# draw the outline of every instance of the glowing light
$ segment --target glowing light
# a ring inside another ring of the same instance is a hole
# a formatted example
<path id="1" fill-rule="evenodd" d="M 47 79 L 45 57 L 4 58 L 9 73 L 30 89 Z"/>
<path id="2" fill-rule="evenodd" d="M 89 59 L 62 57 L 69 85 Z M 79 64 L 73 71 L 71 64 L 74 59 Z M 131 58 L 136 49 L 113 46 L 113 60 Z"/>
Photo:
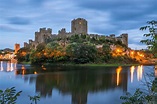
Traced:
<path id="1" fill-rule="evenodd" d="M 37 74 L 36 70 L 34 73 L 35 74 Z"/>
<path id="2" fill-rule="evenodd" d="M 10 66 L 10 71 L 13 71 L 14 70 L 13 65 L 13 63 L 11 63 Z"/>
<path id="3" fill-rule="evenodd" d="M 130 70 L 131 76 L 131 84 L 133 81 L 133 76 L 135 68 L 135 66 L 131 66 Z"/>
<path id="4" fill-rule="evenodd" d="M 120 52 L 119 48 L 118 50 L 117 48 L 117 52 Z"/>
<path id="5" fill-rule="evenodd" d="M 137 73 L 137 78 L 139 82 L 142 78 L 143 70 L 143 66 L 141 65 L 142 66 L 138 66 Z"/>
<path id="6" fill-rule="evenodd" d="M 122 69 L 122 67 L 120 66 L 116 69 L 117 77 L 117 87 L 119 84 L 120 80 L 119 75 Z"/>
<path id="7" fill-rule="evenodd" d="M 25 66 L 23 64 L 21 68 L 22 72 L 22 75 L 25 75 L 26 71 Z"/>
<path id="8" fill-rule="evenodd" d="M 10 63 L 9 61 L 7 64 L 7 71 L 10 71 L 11 70 Z"/>
<path id="9" fill-rule="evenodd" d="M 42 65 L 42 69 L 45 70 L 47 69 Z"/>
<path id="10" fill-rule="evenodd" d="M 3 62 L 1 60 L 1 64 L 0 69 L 2 72 L 4 70 L 3 67 Z"/>
<path id="11" fill-rule="evenodd" d="M 134 51 L 132 51 L 131 53 L 133 56 L 134 52 Z"/>

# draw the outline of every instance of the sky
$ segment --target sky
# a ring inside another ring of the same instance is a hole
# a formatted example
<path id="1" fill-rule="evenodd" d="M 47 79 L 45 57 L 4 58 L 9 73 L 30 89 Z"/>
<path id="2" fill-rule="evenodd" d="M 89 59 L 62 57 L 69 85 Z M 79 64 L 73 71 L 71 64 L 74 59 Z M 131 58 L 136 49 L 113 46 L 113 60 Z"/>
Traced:
<path id="1" fill-rule="evenodd" d="M 139 31 L 139 27 L 147 25 L 146 21 L 157 20 L 157 0 L 0 0 L 0 49 L 9 48 L 14 49 L 14 44 L 19 43 L 23 48 L 23 43 L 28 42 L 29 38 L 34 40 L 35 35 L 33 34 L 41 28 L 45 27 L 47 28 L 51 28 L 53 34 L 57 34 L 61 28 L 66 28 L 66 31 L 69 32 L 71 31 L 71 20 L 78 18 L 85 18 L 88 22 L 88 33 L 94 33 L 102 35 L 106 35 L 115 34 L 117 37 L 123 33 L 128 33 L 129 37 L 129 47 L 133 49 L 145 49 L 146 45 L 140 43 L 140 40 L 144 39 L 143 35 L 147 31 Z"/>

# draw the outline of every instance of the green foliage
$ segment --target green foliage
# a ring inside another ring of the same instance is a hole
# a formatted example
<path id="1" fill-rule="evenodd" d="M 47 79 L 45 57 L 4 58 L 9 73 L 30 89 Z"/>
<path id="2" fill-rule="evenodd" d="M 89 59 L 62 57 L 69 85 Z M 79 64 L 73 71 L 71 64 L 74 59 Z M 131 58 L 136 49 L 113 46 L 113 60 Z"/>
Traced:
<path id="1" fill-rule="evenodd" d="M 149 25 L 141 27 L 140 30 L 147 30 L 150 32 L 143 35 L 143 36 L 147 38 L 148 39 L 142 40 L 141 39 L 141 43 L 145 43 L 148 47 L 153 53 L 156 58 L 157 56 L 157 21 L 153 20 L 152 21 L 148 21 L 147 24 Z"/>
<path id="2" fill-rule="evenodd" d="M 80 43 L 86 42 L 87 40 L 87 36 L 83 34 L 80 35 L 76 34 L 74 35 L 73 35 L 69 38 L 70 42 L 71 43 L 75 42 Z"/>
<path id="3" fill-rule="evenodd" d="M 76 63 L 83 63 L 94 62 L 95 58 L 96 60 L 97 55 L 97 51 L 95 46 L 90 44 L 80 43 L 72 43 L 74 44 L 70 44 L 67 48 L 66 51 L 68 56 L 71 56 L 71 60 L 75 62 Z"/>
<path id="4" fill-rule="evenodd" d="M 150 95 L 146 95 L 141 91 L 139 90 L 141 89 L 137 89 L 133 95 L 131 95 L 131 94 L 127 92 L 125 96 L 121 96 L 120 99 L 122 99 L 124 102 L 121 104 L 149 104 L 147 103 L 151 104 L 152 96 Z"/>
<path id="5" fill-rule="evenodd" d="M 25 61 L 28 62 L 30 61 L 30 54 L 27 53 L 25 57 Z"/>
<path id="6" fill-rule="evenodd" d="M 18 95 L 19 97 L 20 95 L 22 92 L 23 91 L 16 92 L 15 87 L 11 87 L 13 88 L 7 88 L 7 89 L 3 91 L 4 90 L 0 90 L 0 104 L 16 104 L 17 99 Z M 32 104 L 37 104 L 37 101 L 40 101 L 40 95 L 35 95 L 37 96 L 29 96 L 31 103 Z"/>
<path id="7" fill-rule="evenodd" d="M 97 55 L 98 59 L 97 61 L 100 62 L 107 62 L 112 58 L 110 45 L 106 44 L 105 43 L 102 47 L 102 50 L 101 48 L 99 49 L 98 50 L 98 57 Z"/>
<path id="8" fill-rule="evenodd" d="M 17 58 L 19 62 L 28 61 L 29 61 L 29 57 L 30 49 L 28 48 L 24 48 L 26 47 L 19 49 L 16 55 L 16 59 Z"/>
<path id="9" fill-rule="evenodd" d="M 40 95 L 37 95 L 33 96 L 29 96 L 31 103 L 32 104 L 37 104 L 37 101 L 40 101 Z"/>
<path id="10" fill-rule="evenodd" d="M 123 47 L 123 45 L 121 42 L 112 40 L 107 40 L 105 36 L 92 35 L 78 34 L 80 35 L 76 34 L 69 37 L 63 39 L 61 38 L 52 39 L 49 43 L 42 43 L 37 46 L 36 49 L 34 49 L 27 51 L 23 51 L 23 49 L 20 49 L 17 56 L 18 57 L 18 61 L 29 61 L 33 64 L 50 63 L 58 63 L 56 62 L 63 63 L 69 62 L 80 63 L 91 63 L 89 62 L 95 63 L 110 62 L 110 61 L 113 57 L 112 58 L 110 46 L 112 44 L 119 45 Z M 22 54 L 25 52 L 25 55 Z M 103 48 L 102 46 L 103 44 Z M 126 48 L 125 46 L 124 48 Z"/>
<path id="11" fill-rule="evenodd" d="M 56 50 L 58 46 L 59 48 L 59 44 L 58 43 L 53 41 L 53 42 L 48 43 L 46 46 L 46 48 L 54 50 L 55 48 Z"/>
<path id="12" fill-rule="evenodd" d="M 3 104 L 16 104 L 17 97 L 20 96 L 20 95 L 22 91 L 16 92 L 15 87 L 11 87 L 13 88 L 8 88 L 5 90 L 4 91 L 0 90 L 0 103 Z"/>
<path id="13" fill-rule="evenodd" d="M 36 51 L 39 52 L 40 52 L 45 49 L 46 44 L 42 43 L 41 43 L 36 47 Z"/>

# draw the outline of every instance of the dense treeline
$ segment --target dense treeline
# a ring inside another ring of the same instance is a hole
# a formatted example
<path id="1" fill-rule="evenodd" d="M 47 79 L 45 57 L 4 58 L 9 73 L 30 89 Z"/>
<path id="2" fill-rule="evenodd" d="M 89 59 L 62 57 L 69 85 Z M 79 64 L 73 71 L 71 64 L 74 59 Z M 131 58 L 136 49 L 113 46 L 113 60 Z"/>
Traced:
<path id="1" fill-rule="evenodd" d="M 17 58 L 19 62 L 24 61 L 30 61 L 30 62 L 35 64 L 46 63 L 75 63 L 79 64 L 90 63 L 112 63 L 117 61 L 118 62 L 122 62 L 122 60 L 126 60 L 133 61 L 135 60 L 133 60 L 127 56 L 123 55 L 122 57 L 113 57 L 112 53 L 113 53 L 110 47 L 111 44 L 117 45 L 119 47 L 123 48 L 123 50 L 126 50 L 128 48 L 119 41 L 111 40 L 104 39 L 106 38 L 104 37 L 98 37 L 96 36 L 91 38 L 90 36 L 86 35 L 73 35 L 73 36 L 66 38 L 62 39 L 60 38 L 54 39 L 48 42 L 47 44 L 43 43 L 39 44 L 36 48 L 37 49 L 33 49 L 25 48 L 25 47 L 20 49 L 17 54 Z M 101 45 L 101 47 L 97 47 L 97 46 Z M 127 63 L 126 61 L 124 63 L 126 62 Z"/>

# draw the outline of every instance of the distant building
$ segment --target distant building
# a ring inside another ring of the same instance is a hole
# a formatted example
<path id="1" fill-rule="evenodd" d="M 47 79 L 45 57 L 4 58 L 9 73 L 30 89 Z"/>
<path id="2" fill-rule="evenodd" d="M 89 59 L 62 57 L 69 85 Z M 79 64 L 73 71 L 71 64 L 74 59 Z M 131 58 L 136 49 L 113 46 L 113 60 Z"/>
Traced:
<path id="1" fill-rule="evenodd" d="M 29 43 L 25 42 L 24 43 L 24 47 L 35 48 L 41 43 L 47 43 L 49 39 L 50 40 L 56 38 L 60 38 L 62 41 L 62 39 L 64 40 L 69 37 L 76 34 L 81 35 L 79 34 L 85 35 L 89 35 L 91 39 L 93 37 L 94 37 L 98 39 L 100 37 L 104 37 L 109 40 L 120 41 L 128 47 L 128 34 L 123 34 L 117 37 L 116 38 L 114 34 L 112 34 L 109 36 L 94 34 L 88 34 L 88 23 L 85 19 L 81 18 L 76 18 L 78 19 L 73 19 L 71 22 L 71 32 L 66 32 L 66 30 L 67 29 L 63 28 L 57 32 L 59 33 L 57 34 L 52 34 L 52 29 L 48 28 L 49 29 L 44 28 L 40 28 L 40 31 L 39 32 L 35 32 L 35 40 L 33 41 L 34 40 L 29 40 Z M 65 40 L 64 43 L 65 44 L 66 44 Z"/>
<path id="2" fill-rule="evenodd" d="M 20 44 L 15 43 L 17 44 L 14 45 L 14 51 L 15 49 L 14 53 L 16 54 L 20 48 Z"/>

